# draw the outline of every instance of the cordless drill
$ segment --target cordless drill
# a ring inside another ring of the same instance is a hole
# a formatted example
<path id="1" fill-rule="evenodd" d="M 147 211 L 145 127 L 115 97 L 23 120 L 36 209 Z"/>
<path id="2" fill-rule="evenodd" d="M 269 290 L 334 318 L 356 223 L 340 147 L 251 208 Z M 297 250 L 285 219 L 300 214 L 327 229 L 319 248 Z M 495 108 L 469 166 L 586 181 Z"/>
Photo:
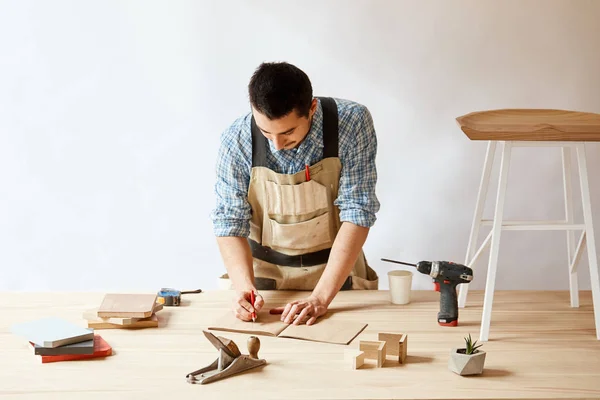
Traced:
<path id="1" fill-rule="evenodd" d="M 473 278 L 473 273 L 472 269 L 463 265 L 446 261 L 421 261 L 415 264 L 386 259 L 381 260 L 416 267 L 417 271 L 432 277 L 436 285 L 436 291 L 439 286 L 440 296 L 440 310 L 438 313 L 438 323 L 443 326 L 457 326 L 458 322 L 458 306 L 456 290 L 457 285 L 463 283 L 470 283 Z"/>

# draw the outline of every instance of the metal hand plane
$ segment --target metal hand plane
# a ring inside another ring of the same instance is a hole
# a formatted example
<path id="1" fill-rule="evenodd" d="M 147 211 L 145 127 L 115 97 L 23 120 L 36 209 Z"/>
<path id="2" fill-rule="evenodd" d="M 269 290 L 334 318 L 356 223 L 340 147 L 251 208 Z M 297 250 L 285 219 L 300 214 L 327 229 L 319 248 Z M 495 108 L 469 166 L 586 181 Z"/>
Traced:
<path id="1" fill-rule="evenodd" d="M 250 355 L 243 355 L 235 343 L 231 340 L 222 337 L 218 337 L 207 331 L 203 331 L 204 335 L 219 352 L 219 357 L 210 365 L 186 375 L 187 382 L 193 384 L 207 384 L 236 374 L 266 364 L 266 360 L 258 358 L 258 352 L 260 348 L 260 342 L 258 338 L 254 336 L 249 337 L 247 344 Z"/>

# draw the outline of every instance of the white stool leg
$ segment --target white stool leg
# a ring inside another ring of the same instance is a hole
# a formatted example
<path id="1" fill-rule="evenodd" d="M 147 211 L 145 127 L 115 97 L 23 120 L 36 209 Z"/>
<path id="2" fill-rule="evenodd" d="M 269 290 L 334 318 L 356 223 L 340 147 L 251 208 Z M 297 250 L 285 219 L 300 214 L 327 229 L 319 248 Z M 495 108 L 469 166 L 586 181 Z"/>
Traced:
<path id="1" fill-rule="evenodd" d="M 512 146 L 512 142 L 501 142 L 502 153 L 499 179 L 494 217 L 492 231 L 491 245 L 484 300 L 480 336 L 480 341 L 484 342 L 488 340 L 491 320 L 492 304 L 495 287 L 495 283 L 499 251 L 500 239 L 502 230 L 504 202 L 508 179 L 511 153 Z"/>
<path id="2" fill-rule="evenodd" d="M 571 151 L 570 147 L 562 147 L 563 178 L 564 190 L 565 212 L 566 220 L 568 224 L 573 224 L 574 222 L 573 200 L 571 178 Z M 570 265 L 574 255 L 575 247 L 575 241 L 574 232 L 571 230 L 566 231 L 567 239 L 567 251 L 568 259 L 567 266 L 569 277 L 570 299 L 571 307 L 579 307 L 579 293 L 578 284 L 577 263 L 571 271 Z"/>
<path id="3" fill-rule="evenodd" d="M 585 145 L 581 143 L 576 145 L 580 179 L 581 193 L 587 245 L 587 249 L 589 261 L 590 277 L 593 301 L 593 305 L 595 318 L 596 334 L 598 340 L 600 340 L 600 280 L 598 268 L 598 261 L 596 249 L 592 218 L 591 199 L 589 189 L 589 184 L 587 172 L 587 164 L 585 152 Z"/>
<path id="4" fill-rule="evenodd" d="M 485 158 L 483 171 L 480 182 L 476 205 L 466 254 L 465 265 L 473 269 L 472 261 L 474 256 L 479 235 L 479 230 L 481 226 L 481 222 L 486 201 L 492 167 L 494 162 L 496 147 L 496 141 L 489 141 Z M 461 284 L 459 287 L 458 305 L 461 309 L 465 307 L 469 284 Z"/>

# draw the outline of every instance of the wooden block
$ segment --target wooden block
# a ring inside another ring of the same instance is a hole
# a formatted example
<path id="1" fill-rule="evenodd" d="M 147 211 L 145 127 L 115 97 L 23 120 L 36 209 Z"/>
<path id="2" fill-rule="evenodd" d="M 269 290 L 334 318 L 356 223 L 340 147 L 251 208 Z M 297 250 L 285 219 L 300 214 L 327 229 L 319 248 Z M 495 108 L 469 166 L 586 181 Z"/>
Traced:
<path id="1" fill-rule="evenodd" d="M 359 369 L 364 364 L 365 356 L 365 352 L 363 351 L 358 350 L 354 349 L 349 349 L 351 350 L 346 350 L 345 356 L 346 359 L 349 363 L 353 370 Z"/>
<path id="2" fill-rule="evenodd" d="M 378 340 L 386 342 L 386 354 L 397 356 L 399 355 L 400 345 L 400 341 L 402 337 L 402 334 L 390 333 L 380 332 L 378 335 Z"/>
<path id="3" fill-rule="evenodd" d="M 101 318 L 119 317 L 140 318 L 147 318 L 152 315 L 156 303 L 157 293 L 152 294 L 106 294 L 97 312 L 97 316 Z"/>
<path id="4" fill-rule="evenodd" d="M 408 338 L 407 334 L 404 334 L 400 340 L 399 363 L 404 364 L 406 361 L 407 354 Z"/>
<path id="5" fill-rule="evenodd" d="M 378 340 L 386 342 L 386 347 L 387 353 L 394 356 L 398 356 L 398 361 L 402 364 L 405 362 L 407 354 L 407 334 L 403 334 L 389 333 L 382 332 L 378 334 Z"/>
<path id="6" fill-rule="evenodd" d="M 353 359 L 353 363 L 352 365 L 353 369 L 357 369 L 361 367 L 364 363 L 365 355 L 365 353 L 361 351 Z"/>
<path id="7" fill-rule="evenodd" d="M 386 341 L 373 341 L 361 340 L 359 343 L 359 350 L 364 352 L 365 359 L 371 359 L 376 360 L 378 368 L 381 368 L 386 358 Z"/>
<path id="8" fill-rule="evenodd" d="M 100 318 L 89 320 L 87 321 L 88 327 L 96 329 L 128 329 L 143 328 L 158 327 L 158 317 L 154 313 L 150 318 L 140 319 L 129 324 L 125 325 L 114 324 L 105 322 Z"/>

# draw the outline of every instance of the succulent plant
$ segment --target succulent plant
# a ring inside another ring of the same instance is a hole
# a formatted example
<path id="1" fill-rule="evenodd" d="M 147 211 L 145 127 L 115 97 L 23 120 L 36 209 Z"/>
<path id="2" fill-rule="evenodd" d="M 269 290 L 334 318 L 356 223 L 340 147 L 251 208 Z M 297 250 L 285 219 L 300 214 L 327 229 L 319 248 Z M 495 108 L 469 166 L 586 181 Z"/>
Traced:
<path id="1" fill-rule="evenodd" d="M 477 345 L 477 341 L 476 339 L 473 343 L 470 333 L 469 336 L 465 338 L 466 345 L 465 354 L 469 355 L 472 354 L 476 353 L 478 348 L 482 346 L 482 344 Z"/>

